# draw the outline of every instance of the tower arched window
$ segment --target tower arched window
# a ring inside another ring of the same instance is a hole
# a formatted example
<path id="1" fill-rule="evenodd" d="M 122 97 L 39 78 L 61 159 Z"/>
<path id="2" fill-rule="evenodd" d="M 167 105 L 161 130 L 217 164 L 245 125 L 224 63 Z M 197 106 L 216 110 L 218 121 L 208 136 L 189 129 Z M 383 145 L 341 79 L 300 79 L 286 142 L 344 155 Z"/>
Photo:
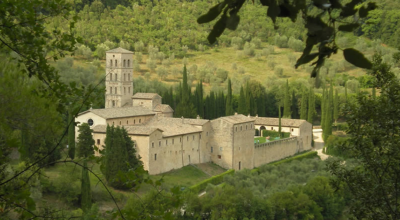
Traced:
<path id="1" fill-rule="evenodd" d="M 124 60 L 123 65 L 124 68 L 126 65 L 126 60 Z"/>
<path id="2" fill-rule="evenodd" d="M 110 60 L 110 67 L 112 67 L 112 60 Z"/>
<path id="3" fill-rule="evenodd" d="M 117 94 L 117 87 L 115 87 L 115 94 Z"/>
<path id="4" fill-rule="evenodd" d="M 115 60 L 115 67 L 117 67 L 117 60 Z"/>
<path id="5" fill-rule="evenodd" d="M 127 65 L 129 68 L 130 66 L 130 60 L 128 58 Z"/>
<path id="6" fill-rule="evenodd" d="M 124 72 L 124 81 L 126 81 L 126 74 Z"/>
<path id="7" fill-rule="evenodd" d="M 124 86 L 124 96 L 126 93 L 126 88 Z"/>
<path id="8" fill-rule="evenodd" d="M 117 74 L 115 74 L 115 80 L 118 81 Z"/>

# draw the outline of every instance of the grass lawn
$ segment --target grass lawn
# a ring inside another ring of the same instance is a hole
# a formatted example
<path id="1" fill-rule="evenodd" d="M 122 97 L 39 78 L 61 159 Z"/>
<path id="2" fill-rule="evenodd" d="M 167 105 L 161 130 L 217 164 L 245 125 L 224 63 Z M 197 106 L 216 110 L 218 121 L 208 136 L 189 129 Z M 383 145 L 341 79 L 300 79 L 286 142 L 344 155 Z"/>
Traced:
<path id="1" fill-rule="evenodd" d="M 266 138 L 264 137 L 257 137 L 259 138 L 254 138 L 255 143 L 257 141 L 259 141 L 260 145 L 262 143 L 266 143 Z"/>
<path id="2" fill-rule="evenodd" d="M 162 174 L 153 176 L 152 178 L 157 179 L 163 178 L 164 182 L 163 185 L 168 188 L 171 188 L 175 186 L 188 187 L 193 185 L 201 181 L 210 177 L 210 176 L 205 173 L 198 168 L 197 168 L 193 166 L 189 165 L 179 169 L 175 170 Z"/>

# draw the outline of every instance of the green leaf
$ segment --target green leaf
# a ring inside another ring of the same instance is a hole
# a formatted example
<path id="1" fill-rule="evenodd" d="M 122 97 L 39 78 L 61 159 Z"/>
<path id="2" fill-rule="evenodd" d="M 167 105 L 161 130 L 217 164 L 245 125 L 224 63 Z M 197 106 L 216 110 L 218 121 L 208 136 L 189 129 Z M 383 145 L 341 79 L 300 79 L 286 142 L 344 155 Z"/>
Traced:
<path id="1" fill-rule="evenodd" d="M 231 30 L 236 30 L 240 21 L 240 16 L 237 15 L 237 14 L 233 14 L 228 18 L 227 22 L 226 27 L 227 28 Z"/>
<path id="2" fill-rule="evenodd" d="M 273 0 L 260 0 L 261 4 L 264 6 L 270 6 L 271 5 L 271 1 L 275 1 Z"/>
<path id="3" fill-rule="evenodd" d="M 36 210 L 36 205 L 34 201 L 31 197 L 27 197 L 26 200 L 27 208 L 30 210 Z"/>
<path id="4" fill-rule="evenodd" d="M 343 7 L 342 6 L 338 0 L 329 0 L 329 1 L 331 4 L 331 8 L 339 9 Z"/>
<path id="5" fill-rule="evenodd" d="M 369 11 L 376 9 L 377 7 L 375 3 L 368 3 L 367 7 L 361 7 L 359 10 L 359 14 L 360 18 L 364 18 L 368 16 Z"/>
<path id="6" fill-rule="evenodd" d="M 210 44 L 214 44 L 216 41 L 216 40 L 224 31 L 225 30 L 228 17 L 227 17 L 225 13 L 216 23 L 213 27 L 212 31 L 210 33 L 207 38 Z"/>
<path id="7" fill-rule="evenodd" d="M 297 68 L 299 66 L 310 62 L 314 59 L 320 54 L 318 53 L 313 53 L 308 55 L 302 56 L 300 57 L 297 62 L 295 66 Z"/>
<path id="8" fill-rule="evenodd" d="M 270 3 L 271 3 L 269 7 L 268 8 L 267 12 L 267 16 L 271 18 L 274 24 L 275 24 L 276 20 L 276 18 L 280 13 L 280 9 L 278 5 L 277 5 L 275 0 L 271 0 Z"/>
<path id="9" fill-rule="evenodd" d="M 200 16 L 197 20 L 198 24 L 207 23 L 214 20 L 215 19 L 219 16 L 226 4 L 223 2 L 224 3 L 220 3 L 211 8 L 206 14 Z"/>
<path id="10" fill-rule="evenodd" d="M 372 68 L 372 63 L 360 52 L 359 51 L 352 48 L 348 48 L 344 50 L 343 51 L 343 52 L 345 60 L 354 65 L 361 68 L 370 69 Z"/>
<path id="11" fill-rule="evenodd" d="M 351 32 L 358 28 L 361 25 L 357 23 L 352 23 L 354 24 L 341 25 L 338 27 L 339 31 L 342 31 Z"/>

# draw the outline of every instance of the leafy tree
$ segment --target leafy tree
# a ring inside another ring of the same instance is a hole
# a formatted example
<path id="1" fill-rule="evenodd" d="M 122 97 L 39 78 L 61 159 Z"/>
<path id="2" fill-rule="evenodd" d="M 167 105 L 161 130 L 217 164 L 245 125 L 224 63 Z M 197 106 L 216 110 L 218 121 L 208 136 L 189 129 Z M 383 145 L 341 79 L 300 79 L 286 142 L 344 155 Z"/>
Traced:
<path id="1" fill-rule="evenodd" d="M 86 158 L 92 155 L 94 155 L 94 150 L 93 145 L 94 147 L 95 142 L 92 136 L 92 133 L 93 131 L 87 123 L 83 123 L 83 124 L 79 126 L 79 131 L 77 147 L 77 156 Z"/>
<path id="2" fill-rule="evenodd" d="M 285 118 L 290 118 L 291 114 L 290 96 L 289 90 L 289 86 L 288 79 L 285 86 L 284 101 L 283 105 L 284 109 L 283 116 Z"/>
<path id="3" fill-rule="evenodd" d="M 168 75 L 168 70 L 162 66 L 160 67 L 158 67 L 157 70 L 157 74 L 161 79 L 165 79 Z"/>
<path id="4" fill-rule="evenodd" d="M 349 154 L 356 158 L 356 164 L 353 166 L 346 166 L 339 160 L 332 161 L 328 167 L 329 171 L 335 178 L 334 184 L 337 188 L 345 183 L 354 199 L 350 211 L 358 219 L 400 219 L 400 211 L 398 208 L 400 205 L 398 185 L 400 181 L 398 177 L 400 171 L 399 160 L 400 156 L 399 141 L 399 115 L 394 113 L 400 108 L 400 84 L 398 80 L 390 70 L 390 66 L 382 62 L 382 58 L 376 54 L 373 59 L 374 65 L 370 74 L 377 78 L 373 85 L 381 89 L 380 96 L 375 99 L 369 99 L 364 96 L 360 96 L 355 103 L 351 102 L 346 105 L 343 113 L 349 126 L 346 133 L 348 134 L 349 138 L 347 142 L 341 146 L 341 149 L 349 152 Z"/>

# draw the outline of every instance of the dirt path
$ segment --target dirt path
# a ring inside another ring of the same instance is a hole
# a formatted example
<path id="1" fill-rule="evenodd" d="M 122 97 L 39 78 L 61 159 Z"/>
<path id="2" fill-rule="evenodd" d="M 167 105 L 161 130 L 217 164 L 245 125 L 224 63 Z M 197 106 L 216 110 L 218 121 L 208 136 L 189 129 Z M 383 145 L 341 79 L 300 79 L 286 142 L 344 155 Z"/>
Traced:
<path id="1" fill-rule="evenodd" d="M 322 137 L 322 129 L 313 129 L 314 143 L 314 150 L 317 151 L 318 155 L 321 159 L 321 160 L 325 160 L 330 157 L 327 155 L 322 152 L 324 145 L 324 143 Z"/>

